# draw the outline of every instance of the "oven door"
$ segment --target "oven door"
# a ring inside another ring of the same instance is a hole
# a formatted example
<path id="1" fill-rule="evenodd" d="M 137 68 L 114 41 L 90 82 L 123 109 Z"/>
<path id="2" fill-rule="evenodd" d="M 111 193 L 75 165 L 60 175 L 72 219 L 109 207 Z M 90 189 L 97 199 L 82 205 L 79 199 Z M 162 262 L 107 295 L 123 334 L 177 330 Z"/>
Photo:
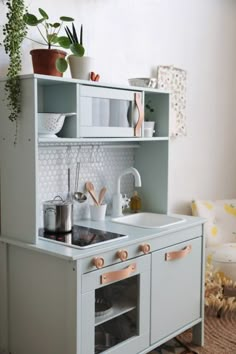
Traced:
<path id="1" fill-rule="evenodd" d="M 135 128 L 137 124 L 141 125 L 143 119 L 142 96 L 142 92 L 135 92 L 131 90 L 124 90 L 100 87 L 81 85 L 80 88 L 80 103 L 79 107 L 80 127 L 80 137 L 131 137 L 136 135 Z M 141 127 L 138 133 L 141 136 Z"/>
<path id="2" fill-rule="evenodd" d="M 115 354 L 125 353 L 134 354 L 143 350 L 149 346 L 150 306 L 150 255 L 145 255 L 140 257 L 82 275 L 82 314 L 81 318 L 83 319 L 82 334 L 81 352 L 88 354 L 96 354 L 105 352 Z"/>

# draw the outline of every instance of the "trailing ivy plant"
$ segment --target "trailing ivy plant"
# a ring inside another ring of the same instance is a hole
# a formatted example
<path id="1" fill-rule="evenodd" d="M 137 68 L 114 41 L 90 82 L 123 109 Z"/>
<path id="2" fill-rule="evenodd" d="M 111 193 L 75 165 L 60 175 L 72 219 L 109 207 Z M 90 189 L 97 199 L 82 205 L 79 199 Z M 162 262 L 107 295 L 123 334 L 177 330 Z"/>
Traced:
<path id="1" fill-rule="evenodd" d="M 17 137 L 18 119 L 21 109 L 21 98 L 20 81 L 19 74 L 21 70 L 22 65 L 21 58 L 21 44 L 27 33 L 26 26 L 25 22 L 23 20 L 23 16 L 26 10 L 24 0 L 6 0 L 7 12 L 6 16 L 7 18 L 7 23 L 3 27 L 3 34 L 4 38 L 3 43 L 5 50 L 5 52 L 9 55 L 10 61 L 7 73 L 7 80 L 5 86 L 5 90 L 7 98 L 7 105 L 10 111 L 9 118 L 11 121 L 16 122 L 16 134 L 15 138 Z"/>

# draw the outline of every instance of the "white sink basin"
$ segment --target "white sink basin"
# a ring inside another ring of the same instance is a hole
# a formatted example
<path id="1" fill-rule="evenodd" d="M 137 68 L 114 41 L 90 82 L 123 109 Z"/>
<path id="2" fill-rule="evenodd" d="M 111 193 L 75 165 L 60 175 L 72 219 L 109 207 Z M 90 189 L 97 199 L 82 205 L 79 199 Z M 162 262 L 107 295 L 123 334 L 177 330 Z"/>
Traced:
<path id="1" fill-rule="evenodd" d="M 170 226 L 181 223 L 185 221 L 185 219 L 178 217 L 171 216 L 164 214 L 150 213 L 146 212 L 148 213 L 142 213 L 132 214 L 120 217 L 114 218 L 112 220 L 113 222 L 144 228 L 162 228 Z"/>

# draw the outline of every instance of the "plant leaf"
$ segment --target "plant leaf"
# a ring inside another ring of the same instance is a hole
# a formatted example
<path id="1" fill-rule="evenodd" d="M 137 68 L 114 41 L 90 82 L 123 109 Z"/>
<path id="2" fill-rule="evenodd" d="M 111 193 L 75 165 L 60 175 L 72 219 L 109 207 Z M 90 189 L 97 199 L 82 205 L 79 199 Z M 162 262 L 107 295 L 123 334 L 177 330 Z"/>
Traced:
<path id="1" fill-rule="evenodd" d="M 56 28 L 60 27 L 60 23 L 56 22 L 52 24 L 52 27 Z"/>
<path id="2" fill-rule="evenodd" d="M 56 61 L 56 67 L 58 71 L 63 73 L 64 72 L 67 70 L 68 65 L 67 61 L 63 58 L 58 58 Z"/>
<path id="3" fill-rule="evenodd" d="M 39 24 L 45 21 L 45 20 L 46 19 L 42 18 L 38 20 L 38 24 Z M 46 24 L 47 26 L 47 23 Z"/>
<path id="4" fill-rule="evenodd" d="M 37 26 L 39 22 L 39 21 L 36 16 L 32 14 L 27 13 L 23 15 L 23 19 L 26 24 L 30 26 Z"/>
<path id="5" fill-rule="evenodd" d="M 57 40 L 58 44 L 62 47 L 68 49 L 70 48 L 71 43 L 68 37 L 64 36 L 60 36 L 62 37 L 58 37 Z"/>
<path id="6" fill-rule="evenodd" d="M 78 39 L 75 27 L 73 23 L 72 22 L 72 27 L 73 33 L 74 43 L 79 43 L 78 40 Z"/>
<path id="7" fill-rule="evenodd" d="M 47 37 L 48 43 L 55 43 L 53 44 L 57 43 L 58 39 L 57 35 L 54 33 L 52 34 L 48 34 Z"/>
<path id="8" fill-rule="evenodd" d="M 38 10 L 42 17 L 47 20 L 48 18 L 49 20 L 49 17 L 45 11 L 41 8 L 38 9 Z"/>
<path id="9" fill-rule="evenodd" d="M 80 34 L 80 43 L 83 47 L 83 25 L 81 25 Z"/>
<path id="10" fill-rule="evenodd" d="M 65 30 L 67 35 L 71 43 L 74 43 L 74 39 L 72 34 L 69 28 L 68 27 L 67 25 L 65 28 Z"/>
<path id="11" fill-rule="evenodd" d="M 74 55 L 81 57 L 84 55 L 85 50 L 83 46 L 82 46 L 78 43 L 74 43 L 70 45 L 70 49 Z"/>
<path id="12" fill-rule="evenodd" d="M 63 16 L 59 18 L 61 19 L 59 20 L 66 22 L 73 22 L 74 20 L 74 19 L 70 17 Z"/>

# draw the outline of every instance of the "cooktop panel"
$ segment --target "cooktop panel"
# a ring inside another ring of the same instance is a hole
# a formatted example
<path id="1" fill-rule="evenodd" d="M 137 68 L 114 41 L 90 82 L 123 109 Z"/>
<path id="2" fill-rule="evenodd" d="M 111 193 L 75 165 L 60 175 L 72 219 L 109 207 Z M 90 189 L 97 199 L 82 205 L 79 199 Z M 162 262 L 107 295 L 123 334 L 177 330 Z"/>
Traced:
<path id="1" fill-rule="evenodd" d="M 63 243 L 69 246 L 78 248 L 82 249 L 99 245 L 103 242 L 110 242 L 128 237 L 128 235 L 110 232 L 110 231 L 99 230 L 87 227 L 76 225 L 72 226 L 72 232 L 68 233 L 50 233 L 46 232 L 43 228 L 39 229 L 39 237 L 45 240 L 54 242 Z"/>

